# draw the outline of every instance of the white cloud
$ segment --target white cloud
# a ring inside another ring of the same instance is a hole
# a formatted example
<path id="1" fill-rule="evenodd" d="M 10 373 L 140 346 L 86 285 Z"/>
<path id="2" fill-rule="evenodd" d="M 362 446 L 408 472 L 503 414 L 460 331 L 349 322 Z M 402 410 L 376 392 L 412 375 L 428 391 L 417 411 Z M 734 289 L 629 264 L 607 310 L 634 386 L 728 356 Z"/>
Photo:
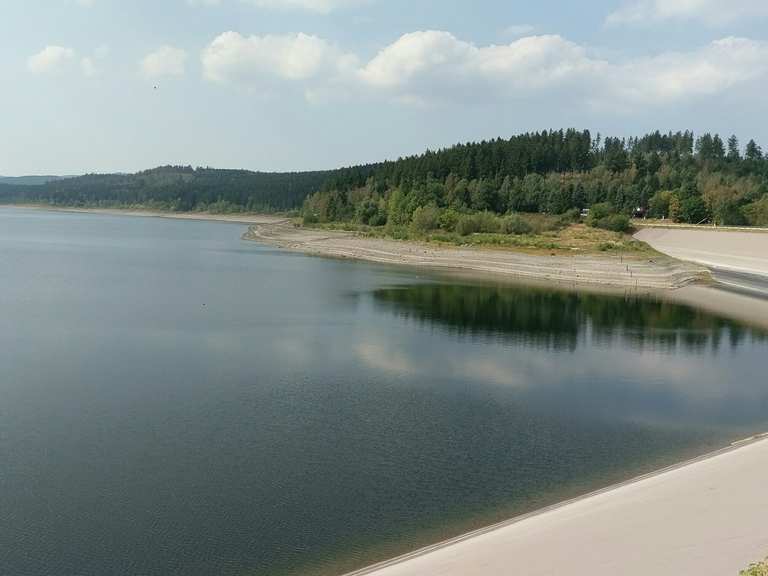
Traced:
<path id="1" fill-rule="evenodd" d="M 631 0 L 616 11 L 609 15 L 606 21 L 607 25 L 639 24 L 673 20 L 686 21 L 700 21 L 713 26 L 723 25 L 747 18 L 768 16 L 768 2 L 763 0 Z"/>
<path id="2" fill-rule="evenodd" d="M 27 62 L 28 68 L 32 73 L 39 74 L 54 73 L 60 71 L 75 58 L 76 53 L 72 48 L 60 46 L 49 45 L 38 53 L 30 57 Z"/>
<path id="3" fill-rule="evenodd" d="M 628 63 L 615 67 L 615 73 L 605 79 L 613 84 L 613 92 L 622 102 L 661 104 L 685 100 L 689 98 L 719 94 L 736 86 L 768 76 L 768 43 L 741 38 L 730 37 L 715 41 L 705 47 L 691 52 L 669 53 Z"/>
<path id="4" fill-rule="evenodd" d="M 237 83 L 256 88 L 271 84 L 277 80 L 294 81 L 309 81 L 321 76 L 327 81 L 355 68 L 357 60 L 353 57 L 343 53 L 327 41 L 317 37 L 304 34 L 255 36 L 245 37 L 235 32 L 226 32 L 217 37 L 211 44 L 204 49 L 202 56 L 203 71 L 207 80 L 220 83 Z"/>
<path id="5" fill-rule="evenodd" d="M 48 46 L 28 59 L 27 64 L 30 71 L 36 74 L 50 74 L 71 73 L 77 70 L 77 53 L 73 48 L 58 46 Z M 87 77 L 93 77 L 101 74 L 103 61 L 108 57 L 109 49 L 105 44 L 95 49 L 91 55 L 85 55 L 79 59 L 79 68 L 82 74 Z"/>
<path id="6" fill-rule="evenodd" d="M 430 31 L 407 34 L 383 50 L 359 71 L 359 76 L 363 83 L 390 94 L 400 100 L 423 103 L 436 100 L 475 99 L 486 94 L 505 99 L 523 98 L 533 96 L 562 95 L 566 89 L 574 105 L 580 102 L 602 107 L 625 108 L 637 105 L 652 106 L 669 104 L 692 98 L 717 94 L 744 83 L 768 76 L 768 43 L 740 38 L 726 38 L 689 52 L 671 53 L 625 62 L 613 62 L 592 56 L 586 48 L 557 36 L 534 36 L 520 39 L 507 45 L 479 47 L 460 40 L 445 32 Z"/>
<path id="7" fill-rule="evenodd" d="M 503 45 L 478 46 L 442 31 L 420 31 L 404 35 L 383 49 L 366 63 L 319 37 L 302 34 L 282 36 L 243 36 L 232 31 L 220 35 L 201 54 L 205 78 L 216 83 L 241 85 L 265 94 L 278 91 L 286 83 L 300 87 L 309 100 L 317 101 L 356 96 L 427 105 L 437 102 L 481 103 L 489 99 L 511 102 L 534 98 L 568 98 L 569 106 L 618 111 L 671 105 L 692 99 L 720 94 L 739 86 L 768 78 L 768 42 L 728 37 L 688 52 L 670 52 L 634 60 L 597 58 L 588 48 L 556 35 L 527 36 Z"/>
<path id="8" fill-rule="evenodd" d="M 184 50 L 170 46 L 163 46 L 144 57 L 140 64 L 141 71 L 146 78 L 153 79 L 164 77 L 177 77 L 185 75 L 187 54 Z"/>
<path id="9" fill-rule="evenodd" d="M 433 99 L 450 99 L 463 94 L 469 97 L 473 94 L 492 92 L 506 96 L 522 96 L 531 92 L 579 80 L 587 76 L 598 74 L 608 64 L 588 57 L 585 49 L 558 36 L 534 36 L 520 39 L 507 45 L 478 46 L 458 39 L 448 32 L 422 31 L 405 35 L 384 49 L 359 71 L 359 76 L 364 84 L 395 93 L 404 99 L 416 102 Z"/>
<path id="10" fill-rule="evenodd" d="M 291 9 L 300 9 L 323 14 L 327 14 L 339 9 L 352 7 L 362 5 L 367 3 L 371 0 L 242 0 L 243 2 L 264 8 Z"/>
<path id="11" fill-rule="evenodd" d="M 75 0 L 77 5 L 78 5 L 82 7 L 91 7 L 96 4 L 96 0 Z"/>

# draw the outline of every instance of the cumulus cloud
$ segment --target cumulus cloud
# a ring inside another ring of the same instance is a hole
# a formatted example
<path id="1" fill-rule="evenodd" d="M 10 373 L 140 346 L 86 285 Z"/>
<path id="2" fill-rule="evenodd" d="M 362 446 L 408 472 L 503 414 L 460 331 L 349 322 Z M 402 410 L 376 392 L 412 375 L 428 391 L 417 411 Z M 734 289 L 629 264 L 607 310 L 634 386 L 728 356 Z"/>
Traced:
<path id="1" fill-rule="evenodd" d="M 47 46 L 42 50 L 29 58 L 27 62 L 28 69 L 34 74 L 55 74 L 76 72 L 78 54 L 73 48 L 60 46 Z M 92 54 L 82 56 L 79 60 L 79 68 L 82 74 L 87 77 L 94 77 L 101 73 L 103 64 L 109 53 L 109 48 L 105 45 L 97 48 Z"/>
<path id="2" fill-rule="evenodd" d="M 670 53 L 632 62 L 616 67 L 615 80 L 612 93 L 617 94 L 620 101 L 662 104 L 699 96 L 715 95 L 742 84 L 768 76 L 768 43 L 741 38 L 730 37 L 715 41 L 700 49 L 690 52 Z"/>
<path id="3" fill-rule="evenodd" d="M 700 21 L 710 25 L 722 25 L 747 18 L 768 16 L 768 2 L 763 0 L 683 0 L 631 0 L 607 17 L 607 25 L 637 24 L 676 20 L 685 21 Z"/>
<path id="4" fill-rule="evenodd" d="M 323 14 L 327 14 L 339 9 L 352 7 L 362 5 L 367 3 L 371 0 L 241 0 L 247 3 L 263 8 L 284 9 L 300 9 Z"/>
<path id="5" fill-rule="evenodd" d="M 140 63 L 141 72 L 147 79 L 155 79 L 165 77 L 179 77 L 184 75 L 186 68 L 187 54 L 184 50 L 171 46 L 166 45 L 145 56 Z"/>
<path id="6" fill-rule="evenodd" d="M 740 38 L 724 38 L 694 51 L 663 54 L 638 60 L 613 62 L 592 56 L 586 48 L 557 36 L 534 36 L 520 39 L 507 45 L 479 47 L 460 40 L 447 32 L 409 33 L 384 49 L 360 70 L 359 76 L 363 83 L 388 92 L 406 101 L 422 102 L 437 99 L 474 98 L 483 93 L 505 98 L 515 98 L 553 94 L 567 89 L 569 95 L 593 105 L 620 107 L 636 105 L 662 105 L 696 97 L 717 94 L 743 83 L 768 76 L 768 43 Z"/>
<path id="7" fill-rule="evenodd" d="M 504 101 L 567 96 L 571 103 L 607 109 L 630 109 L 635 106 L 661 106 L 722 93 L 737 86 L 768 77 L 768 42 L 728 37 L 691 51 L 667 53 L 635 60 L 608 59 L 597 57 L 586 47 L 556 35 L 528 36 L 503 45 L 479 46 L 443 31 L 420 31 L 403 35 L 365 62 L 319 37 L 302 34 L 282 36 L 243 36 L 233 31 L 220 35 L 202 53 L 203 74 L 210 81 L 225 84 L 236 84 L 264 90 L 278 90 L 281 82 L 301 87 L 308 99 L 356 95 L 424 105 L 435 102 L 479 102 L 490 98 Z"/>
<path id="8" fill-rule="evenodd" d="M 382 90 L 387 90 L 406 100 L 418 102 L 433 99 L 448 99 L 491 91 L 504 96 L 523 96 L 534 91 L 565 84 L 598 74 L 608 64 L 588 57 L 585 49 L 556 35 L 526 37 L 506 45 L 494 45 L 482 47 L 458 39 L 450 33 L 438 31 L 422 31 L 405 35 L 381 51 L 358 72 L 363 84 Z"/>
<path id="9" fill-rule="evenodd" d="M 75 58 L 76 53 L 72 48 L 53 45 L 48 45 L 39 52 L 28 59 L 27 64 L 30 71 L 36 74 L 45 74 L 54 73 L 60 71 L 70 63 Z"/>
<path id="10" fill-rule="evenodd" d="M 324 81 L 332 81 L 339 76 L 355 69 L 358 61 L 355 57 L 344 53 L 327 41 L 315 36 L 303 34 L 255 36 L 245 37 L 235 32 L 227 32 L 220 35 L 203 50 L 202 65 L 205 78 L 213 82 L 239 84 L 258 89 L 272 86 L 275 81 L 309 82 L 321 77 Z"/>

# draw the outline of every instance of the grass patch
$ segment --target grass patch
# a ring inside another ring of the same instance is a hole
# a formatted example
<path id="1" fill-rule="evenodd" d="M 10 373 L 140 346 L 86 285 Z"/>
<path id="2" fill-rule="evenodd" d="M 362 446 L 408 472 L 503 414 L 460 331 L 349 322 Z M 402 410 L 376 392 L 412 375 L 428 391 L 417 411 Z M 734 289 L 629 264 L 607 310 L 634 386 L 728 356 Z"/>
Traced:
<path id="1" fill-rule="evenodd" d="M 766 561 L 752 565 L 748 568 L 740 573 L 741 576 L 768 576 L 768 558 Z"/>
<path id="2" fill-rule="evenodd" d="M 419 232 L 408 226 L 386 226 L 374 227 L 366 225 L 346 222 L 339 223 L 311 224 L 310 228 L 329 230 L 354 232 L 367 237 L 420 241 L 455 246 L 466 246 L 515 249 L 523 251 L 568 254 L 580 253 L 585 254 L 607 253 L 646 256 L 658 254 L 645 243 L 635 240 L 628 234 L 590 227 L 583 224 L 561 225 L 556 217 L 544 215 L 525 215 L 526 220 L 530 227 L 530 233 L 521 234 L 494 232 L 478 232 L 465 235 L 454 231 L 436 230 L 428 232 Z"/>

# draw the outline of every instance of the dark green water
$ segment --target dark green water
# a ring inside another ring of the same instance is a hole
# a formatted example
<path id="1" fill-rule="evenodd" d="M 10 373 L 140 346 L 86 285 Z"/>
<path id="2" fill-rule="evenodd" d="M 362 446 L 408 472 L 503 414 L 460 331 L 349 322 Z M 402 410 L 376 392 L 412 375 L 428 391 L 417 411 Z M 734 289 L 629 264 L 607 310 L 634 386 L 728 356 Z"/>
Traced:
<path id="1" fill-rule="evenodd" d="M 391 268 L 293 255 L 240 240 L 241 225 L 50 213 L 2 209 L 0 221 L 0 575 L 332 575 L 686 458 L 768 428 L 768 389 L 763 375 L 768 344 L 763 334 L 689 308 L 647 300 L 450 281 Z"/>

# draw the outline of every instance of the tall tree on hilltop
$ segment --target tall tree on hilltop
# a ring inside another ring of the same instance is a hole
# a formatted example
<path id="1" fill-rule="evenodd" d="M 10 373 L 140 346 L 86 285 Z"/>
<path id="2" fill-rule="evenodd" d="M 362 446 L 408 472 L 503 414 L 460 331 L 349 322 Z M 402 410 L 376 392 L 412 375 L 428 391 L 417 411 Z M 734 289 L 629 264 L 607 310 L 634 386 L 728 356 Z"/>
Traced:
<path id="1" fill-rule="evenodd" d="M 759 160 L 763 160 L 763 154 L 762 149 L 758 146 L 754 140 L 750 140 L 746 148 L 746 152 L 745 156 L 747 160 L 753 160 L 751 161 Z"/>
<path id="2" fill-rule="evenodd" d="M 728 146 L 727 159 L 732 162 L 738 162 L 741 158 L 741 154 L 740 147 L 738 139 L 736 135 L 732 135 L 728 141 Z"/>

